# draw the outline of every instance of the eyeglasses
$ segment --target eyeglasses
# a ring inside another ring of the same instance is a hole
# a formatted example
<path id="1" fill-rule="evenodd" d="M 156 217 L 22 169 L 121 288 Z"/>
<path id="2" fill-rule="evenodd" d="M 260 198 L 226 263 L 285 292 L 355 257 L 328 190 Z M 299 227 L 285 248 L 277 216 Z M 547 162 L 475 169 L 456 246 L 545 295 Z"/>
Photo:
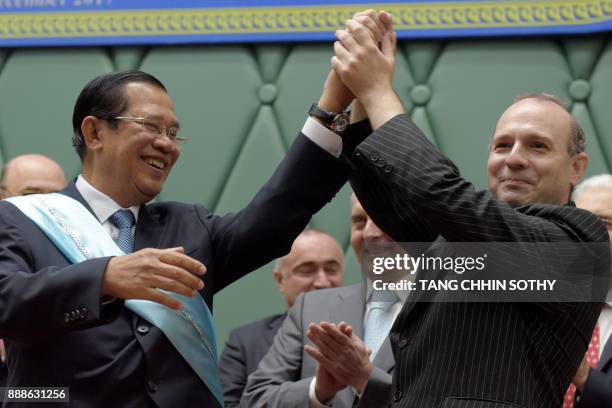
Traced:
<path id="1" fill-rule="evenodd" d="M 165 135 L 171 142 L 183 142 L 188 140 L 188 137 L 184 137 L 178 136 L 179 126 L 165 126 L 160 120 L 153 117 L 143 117 L 121 116 L 110 118 L 105 118 L 108 120 L 126 120 L 135 122 L 143 126 L 149 133 L 157 138 Z"/>

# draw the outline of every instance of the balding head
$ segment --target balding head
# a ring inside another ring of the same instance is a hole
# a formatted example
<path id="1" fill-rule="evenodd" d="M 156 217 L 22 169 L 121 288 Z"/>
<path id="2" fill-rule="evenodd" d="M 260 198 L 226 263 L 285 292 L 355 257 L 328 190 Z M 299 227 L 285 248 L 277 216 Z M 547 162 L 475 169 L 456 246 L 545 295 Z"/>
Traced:
<path id="1" fill-rule="evenodd" d="M 607 226 L 609 236 L 612 241 L 612 175 L 608 174 L 601 174 L 599 175 L 590 177 L 578 185 L 573 194 L 573 198 L 577 207 L 585 209 L 600 217 Z"/>
<path id="2" fill-rule="evenodd" d="M 528 95 L 514 103 L 504 112 L 497 123 L 492 142 L 487 166 L 489 190 L 497 198 L 513 206 L 518 206 L 536 203 L 545 203 L 563 205 L 568 202 L 570 191 L 580 180 L 588 165 L 588 157 L 584 150 L 583 136 L 578 137 L 577 134 L 584 135 L 578 129 L 575 121 L 566 109 L 554 98 L 548 95 Z"/>
<path id="3" fill-rule="evenodd" d="M 274 267 L 273 274 L 276 285 L 285 299 L 287 308 L 291 307 L 299 294 L 317 289 L 342 286 L 343 282 L 343 272 L 344 262 L 342 249 L 337 241 L 330 235 L 322 231 L 314 229 L 307 229 L 298 236 L 293 243 L 289 254 L 277 260 Z"/>
<path id="4" fill-rule="evenodd" d="M 2 193 L 3 197 L 17 196 L 38 193 L 43 193 L 59 191 L 65 187 L 66 183 L 66 179 L 63 170 L 56 162 L 45 156 L 37 154 L 28 154 L 15 157 L 7 162 L 2 171 L 1 182 Z"/>

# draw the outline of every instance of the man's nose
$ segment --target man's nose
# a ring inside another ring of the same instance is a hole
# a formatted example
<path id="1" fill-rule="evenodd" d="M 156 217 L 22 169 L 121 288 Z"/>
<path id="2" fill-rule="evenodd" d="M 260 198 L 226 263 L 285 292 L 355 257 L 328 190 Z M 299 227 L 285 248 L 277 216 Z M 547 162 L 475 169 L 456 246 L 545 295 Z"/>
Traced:
<path id="1" fill-rule="evenodd" d="M 327 288 L 331 287 L 331 283 L 327 274 L 324 269 L 325 268 L 320 268 L 317 272 L 316 278 L 313 286 L 317 289 Z"/>
<path id="2" fill-rule="evenodd" d="M 505 158 L 505 162 L 508 167 L 512 169 L 522 169 L 528 167 L 528 161 L 526 157 L 526 153 L 522 145 L 518 143 L 515 143 L 511 150 Z"/>
<path id="3" fill-rule="evenodd" d="M 369 218 L 368 219 L 363 234 L 364 240 L 374 240 L 380 238 L 384 235 L 383 233 L 377 225 Z"/>
<path id="4" fill-rule="evenodd" d="M 180 148 L 177 142 L 170 139 L 166 134 L 163 134 L 155 138 L 153 142 L 153 146 L 157 148 L 166 153 L 169 153 L 175 150 L 180 151 Z"/>

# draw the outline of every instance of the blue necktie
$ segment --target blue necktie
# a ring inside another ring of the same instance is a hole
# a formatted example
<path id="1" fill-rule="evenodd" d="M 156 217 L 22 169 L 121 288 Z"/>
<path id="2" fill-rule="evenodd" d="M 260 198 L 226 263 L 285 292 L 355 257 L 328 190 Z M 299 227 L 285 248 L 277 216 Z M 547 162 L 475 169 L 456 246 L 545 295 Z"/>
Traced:
<path id="1" fill-rule="evenodd" d="M 133 251 L 133 241 L 132 230 L 135 220 L 134 216 L 131 210 L 118 210 L 109 217 L 109 221 L 118 228 L 119 233 L 115 241 L 119 247 L 124 253 L 128 254 Z"/>
<path id="2" fill-rule="evenodd" d="M 373 361 L 379 349 L 387 336 L 394 321 L 394 318 L 391 312 L 391 307 L 399 298 L 395 291 L 385 290 L 373 290 L 368 306 L 369 311 L 365 326 L 364 343 L 373 350 L 370 356 L 370 360 Z"/>

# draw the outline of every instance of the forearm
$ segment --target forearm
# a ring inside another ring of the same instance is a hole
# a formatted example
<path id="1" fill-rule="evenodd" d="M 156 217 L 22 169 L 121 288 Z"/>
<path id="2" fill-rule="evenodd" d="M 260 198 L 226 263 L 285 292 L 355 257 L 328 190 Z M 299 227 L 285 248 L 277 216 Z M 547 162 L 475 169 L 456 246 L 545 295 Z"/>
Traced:
<path id="1" fill-rule="evenodd" d="M 362 100 L 363 105 L 371 124 L 373 130 L 376 130 L 388 122 L 394 117 L 405 112 L 402 104 L 392 88 L 389 87 L 385 92 L 379 92 L 370 94 L 366 94 Z"/>
<path id="2" fill-rule="evenodd" d="M 220 271 L 215 276 L 215 292 L 219 290 L 248 272 L 288 252 L 294 239 L 306 226 L 313 214 L 319 211 L 337 192 L 348 179 L 351 169 L 349 165 L 331 154 L 301 134 L 296 140 L 284 159 L 268 182 L 263 186 L 247 207 L 238 213 L 218 218 L 215 223 L 212 234 L 216 270 Z"/>

